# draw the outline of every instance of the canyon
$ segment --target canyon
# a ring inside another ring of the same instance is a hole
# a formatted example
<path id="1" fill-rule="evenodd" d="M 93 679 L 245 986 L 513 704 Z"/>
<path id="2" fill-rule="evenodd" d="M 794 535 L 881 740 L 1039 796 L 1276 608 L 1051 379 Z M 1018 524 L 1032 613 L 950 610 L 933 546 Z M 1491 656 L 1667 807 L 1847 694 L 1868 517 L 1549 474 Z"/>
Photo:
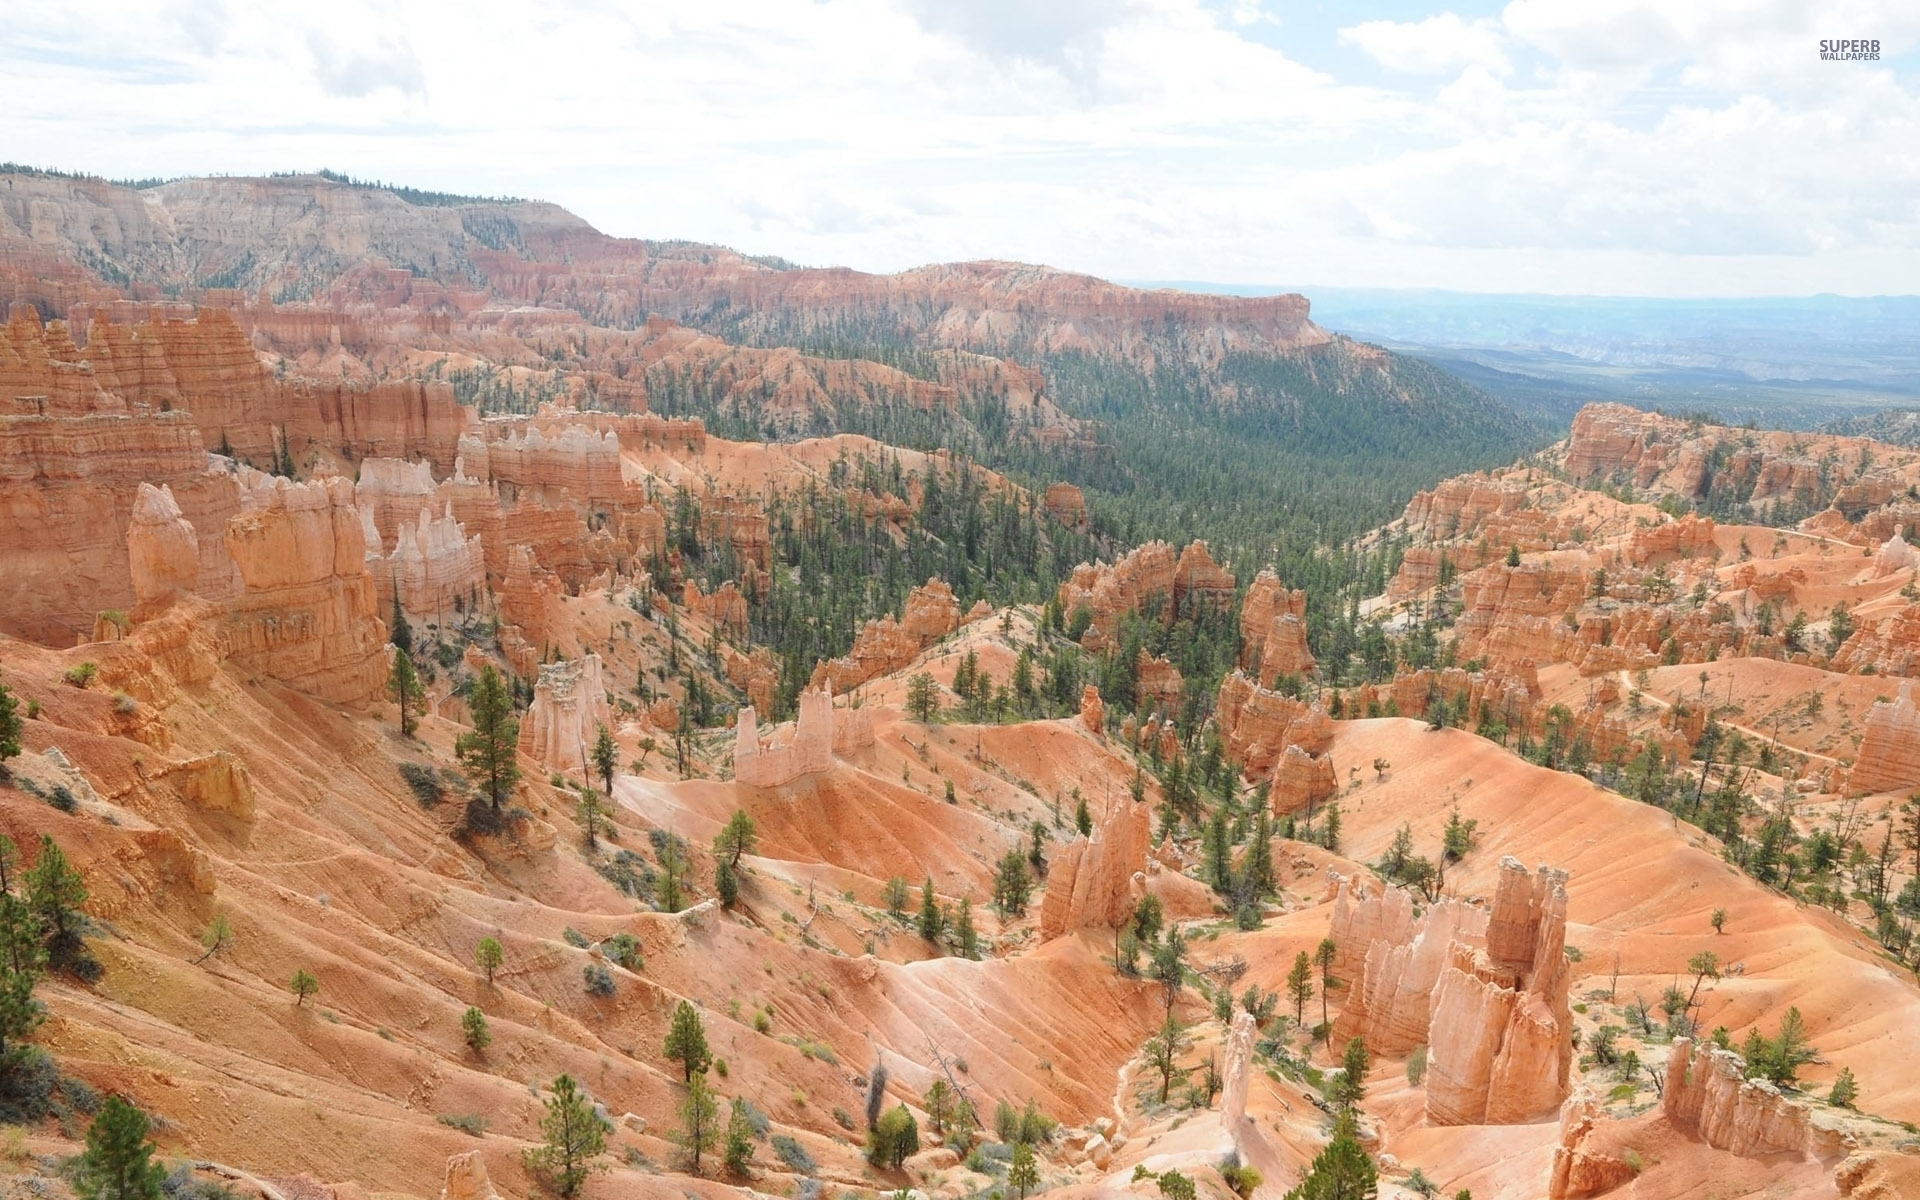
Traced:
<path id="1" fill-rule="evenodd" d="M 1349 1109 L 1384 1196 L 1436 1185 L 1487 1197 L 1635 1196 L 1898 1195 L 1917 1181 L 1908 1122 L 1920 1120 L 1905 793 L 1920 784 L 1920 725 L 1908 684 L 1920 622 L 1912 545 L 1920 454 L 1864 439 L 1743 429 L 1594 404 L 1534 457 L 1407 488 L 1399 516 L 1334 557 L 1236 555 L 1199 536 L 1149 537 L 1116 486 L 1113 431 L 1066 400 L 1067 361 L 1217 381 L 1209 403 L 1243 405 L 1246 362 L 1403 368 L 1312 323 L 1305 299 L 1150 292 L 1022 263 L 949 263 L 888 276 L 789 266 L 711 247 L 610 239 L 552 204 L 408 199 L 322 177 L 175 181 L 146 188 L 19 172 L 0 175 L 0 235 L 11 307 L 0 343 L 0 678 L 18 705 L 20 750 L 0 763 L 0 830 L 34 863 L 47 836 L 79 871 L 93 978 L 63 968 L 38 982 L 47 1020 L 27 1039 L 63 1076 L 150 1112 L 158 1144 L 240 1195 L 325 1200 L 543 1195 L 541 1122 L 565 1073 L 606 1123 L 588 1197 L 911 1195 L 951 1200 L 1003 1191 L 1023 1136 L 1047 1194 L 1153 1196 L 1172 1173 L 1214 1200 L 1286 1196 Z M 744 1171 L 690 1158 L 682 1126 L 693 1072 L 748 1129 Z M 1776 1083 L 1740 1047 L 1793 1012 L 1816 1051 Z M 866 1111 L 908 1110 L 920 1145 L 895 1166 L 868 1155 Z M 77 1154 L 83 1120 L 51 1112 L 20 1127 L 33 1155 Z M 699 1073 L 661 1052 L 683 1002 L 702 1021 L 712 1063 Z M 515 724 L 487 731 L 476 694 L 491 671 Z M 482 765 L 489 732 L 515 770 L 493 798 Z M 1343 1099 L 1344 1052 L 1357 1040 L 1371 1064 Z M 968 1136 L 935 1082 L 986 1127 Z"/>

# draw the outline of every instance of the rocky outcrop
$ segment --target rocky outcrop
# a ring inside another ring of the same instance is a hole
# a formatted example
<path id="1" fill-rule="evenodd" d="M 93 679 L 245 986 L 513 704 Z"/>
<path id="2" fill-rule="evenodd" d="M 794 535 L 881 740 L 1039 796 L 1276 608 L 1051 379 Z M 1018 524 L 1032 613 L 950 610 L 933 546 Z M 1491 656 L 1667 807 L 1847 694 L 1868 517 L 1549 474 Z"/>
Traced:
<path id="1" fill-rule="evenodd" d="M 200 810 L 228 815 L 249 822 L 255 815 L 255 799 L 250 777 L 244 763 L 223 749 L 208 755 L 167 766 L 158 775 L 158 781 L 172 788 L 181 798 Z"/>
<path id="2" fill-rule="evenodd" d="M 1306 596 L 1304 590 L 1286 590 L 1271 569 L 1263 569 L 1252 583 L 1243 602 L 1240 619 L 1241 647 L 1239 666 L 1250 673 L 1258 684 L 1269 687 L 1278 677 L 1310 674 L 1316 665 L 1308 648 L 1305 621 Z"/>
<path id="3" fill-rule="evenodd" d="M 1237 1008 L 1229 1026 L 1224 1049 L 1223 1085 L 1221 1099 L 1221 1125 L 1239 1149 L 1245 1115 L 1249 1081 L 1254 1068 L 1252 1058 L 1258 1027 L 1253 1014 L 1242 1008 Z"/>
<path id="4" fill-rule="evenodd" d="M 1562 1110 L 1560 1140 L 1554 1152 L 1548 1192 L 1549 1200 L 1570 1200 L 1602 1194 L 1631 1180 L 1638 1173 L 1623 1156 L 1604 1149 L 1597 1134 L 1600 1111 L 1591 1098 L 1579 1097 L 1568 1101 Z"/>
<path id="5" fill-rule="evenodd" d="M 1849 778 L 1849 787 L 1856 792 L 1875 793 L 1906 790 L 1920 784 L 1920 711 L 1912 701 L 1910 682 L 1902 681 L 1896 699 L 1875 701 L 1867 714 L 1863 735 Z"/>
<path id="6" fill-rule="evenodd" d="M 1081 723 L 1091 734 L 1100 735 L 1104 733 L 1105 708 L 1098 690 L 1092 683 L 1083 686 L 1079 712 Z"/>
<path id="7" fill-rule="evenodd" d="M 1073 841 L 1054 855 L 1042 901 L 1039 924 L 1041 941 L 1091 927 L 1114 929 L 1127 919 L 1144 884 L 1144 872 L 1150 840 L 1149 806 L 1124 796 L 1110 800 L 1089 836 Z"/>
<path id="8" fill-rule="evenodd" d="M 1696 1046 L 1689 1038 L 1676 1038 L 1670 1048 L 1661 1102 L 1662 1112 L 1673 1126 L 1693 1132 L 1710 1146 L 1747 1158 L 1782 1153 L 1822 1158 L 1842 1153 L 1842 1141 L 1835 1131 L 1817 1125 L 1807 1104 L 1787 1097 L 1766 1080 L 1745 1078 L 1745 1062 L 1739 1054 L 1710 1045 Z"/>
<path id="9" fill-rule="evenodd" d="M 1142 703 L 1169 711 L 1176 709 L 1183 695 L 1184 679 L 1175 665 L 1164 657 L 1150 655 L 1143 648 L 1136 657 L 1135 688 L 1137 699 Z"/>
<path id="10" fill-rule="evenodd" d="M 1141 545 L 1115 563 L 1080 564 L 1056 592 L 1056 603 L 1069 620 L 1083 607 L 1091 618 L 1081 644 L 1095 653 L 1110 648 L 1123 615 L 1142 612 L 1160 619 L 1189 611 L 1193 603 L 1230 603 L 1235 588 L 1231 574 L 1213 562 L 1203 542 L 1193 542 L 1177 555 L 1169 543 L 1154 541 Z"/>
<path id="11" fill-rule="evenodd" d="M 1331 932 L 1336 948 L 1335 972 L 1359 970 L 1339 1025 L 1381 1052 L 1402 1053 L 1424 1040 L 1429 1047 L 1426 1116 L 1434 1124 L 1512 1124 L 1536 1120 L 1558 1109 L 1568 1093 L 1571 1066 L 1569 968 L 1565 956 L 1566 874 L 1544 866 L 1533 876 L 1517 860 L 1503 858 L 1492 902 L 1484 914 L 1452 900 L 1432 906 L 1415 922 L 1410 897 L 1391 888 L 1376 895 L 1339 879 Z"/>
<path id="12" fill-rule="evenodd" d="M 1856 673 L 1869 670 L 1882 675 L 1909 677 L 1920 667 L 1920 604 L 1908 604 L 1892 616 L 1879 621 L 1863 620 L 1858 624 L 1854 633 L 1831 657 L 1833 669 Z"/>
<path id="13" fill-rule="evenodd" d="M 1309 812 L 1317 805 L 1337 795 L 1338 782 L 1330 755 L 1313 755 L 1298 745 L 1288 745 L 1272 773 L 1268 804 L 1275 814 L 1283 816 L 1304 810 Z"/>
<path id="14" fill-rule="evenodd" d="M 597 434 L 572 423 L 549 433 L 518 418 L 504 418 L 485 423 L 489 435 L 486 470 L 492 480 L 518 488 L 565 491 L 578 503 L 600 503 L 616 498 L 621 490 L 620 440 L 611 430 Z"/>
<path id="15" fill-rule="evenodd" d="M 602 662 L 597 654 L 590 653 L 579 659 L 542 665 L 535 687 L 533 702 L 519 728 L 519 752 L 552 772 L 587 772 L 592 749 L 601 727 L 610 727 L 612 721 L 602 676 Z"/>
<path id="16" fill-rule="evenodd" d="M 1557 1110 L 1567 1096 L 1571 1066 L 1569 966 L 1564 954 L 1566 914 L 1565 873 L 1545 866 L 1532 878 L 1517 860 L 1502 858 L 1498 885 L 1488 914 L 1483 948 L 1454 940 L 1433 998 L 1426 1109 L 1429 1120 L 1439 1124 L 1509 1124 L 1534 1120 Z"/>
<path id="17" fill-rule="evenodd" d="M 1269 778 L 1289 746 L 1296 746 L 1315 756 L 1324 755 L 1332 743 L 1333 729 L 1328 713 L 1317 705 L 1260 687 L 1238 670 L 1222 681 L 1216 711 L 1227 758 L 1240 765 L 1249 779 Z"/>
<path id="18" fill-rule="evenodd" d="M 1873 562 L 1873 575 L 1877 578 L 1912 572 L 1920 564 L 1912 547 L 1900 532 L 1896 532 L 1876 551 Z"/>
<path id="19" fill-rule="evenodd" d="M 799 699 L 799 716 L 788 738 L 782 742 L 762 735 L 753 706 L 742 707 L 737 716 L 733 776 L 738 783 L 752 787 L 774 787 L 789 784 L 803 776 L 828 771 L 836 755 L 846 756 L 874 742 L 870 712 L 862 709 L 835 709 L 831 691 L 821 687 L 804 690 Z"/>
<path id="20" fill-rule="evenodd" d="M 1068 483 L 1053 483 L 1046 488 L 1042 501 L 1042 509 L 1055 521 L 1065 527 L 1080 532 L 1085 532 L 1089 526 L 1089 516 L 1083 493 L 1080 488 Z"/>
<path id="21" fill-rule="evenodd" d="M 843 693 L 881 675 L 896 671 L 910 663 L 921 651 L 954 631 L 961 624 L 961 612 L 957 599 L 945 581 L 935 578 L 908 594 L 900 618 L 886 617 L 866 622 L 847 655 L 816 666 L 809 687 L 827 686 L 834 694 Z"/>
<path id="22" fill-rule="evenodd" d="M 377 616 L 376 588 L 367 572 L 363 527 L 354 505 L 352 484 L 338 478 L 306 484 L 251 473 L 242 480 L 242 512 L 227 523 L 223 542 L 241 581 L 241 593 L 223 606 L 222 630 L 233 662 L 250 672 L 279 680 L 332 702 L 361 703 L 382 693 L 388 665 L 385 628 Z"/>
<path id="23" fill-rule="evenodd" d="M 450 502 L 438 520 L 423 506 L 412 523 L 399 526 L 392 551 L 382 556 L 379 534 L 368 512 L 361 510 L 369 550 L 366 568 L 376 581 L 382 612 L 389 611 L 396 595 L 402 608 L 410 614 L 437 619 L 457 610 L 476 607 L 487 586 L 485 556 L 480 537 L 470 536 L 455 518 Z"/>
<path id="24" fill-rule="evenodd" d="M 129 522 L 127 544 L 130 572 L 137 612 L 156 611 L 181 596 L 196 592 L 200 565 L 199 538 L 192 524 L 185 519 L 169 487 L 140 483 Z"/>
<path id="25" fill-rule="evenodd" d="M 445 1180 L 439 1200 L 501 1200 L 492 1184 L 480 1151 L 468 1151 L 450 1156 L 447 1163 Z"/>

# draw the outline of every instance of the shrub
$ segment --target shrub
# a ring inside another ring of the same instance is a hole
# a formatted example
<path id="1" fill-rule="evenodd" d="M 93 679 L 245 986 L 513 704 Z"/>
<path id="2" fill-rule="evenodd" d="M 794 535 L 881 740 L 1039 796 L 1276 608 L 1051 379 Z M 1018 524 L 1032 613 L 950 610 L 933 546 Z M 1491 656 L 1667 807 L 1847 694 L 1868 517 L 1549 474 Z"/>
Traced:
<path id="1" fill-rule="evenodd" d="M 805 1149 L 789 1135 L 772 1135 L 770 1144 L 776 1156 L 794 1172 L 805 1175 L 812 1175 L 817 1169 L 817 1165 Z"/>
<path id="2" fill-rule="evenodd" d="M 569 945 L 579 949 L 585 949 L 591 944 L 589 939 L 573 927 L 566 927 L 562 933 L 563 940 Z"/>
<path id="3" fill-rule="evenodd" d="M 476 1137 L 483 1136 L 488 1124 L 487 1118 L 477 1113 L 471 1114 L 439 1114 L 437 1120 L 442 1124 Z"/>
<path id="4" fill-rule="evenodd" d="M 64 784 L 55 784 L 45 798 L 46 802 L 60 811 L 67 813 L 75 813 L 78 809 L 78 803 L 77 799 L 70 789 Z"/>
<path id="5" fill-rule="evenodd" d="M 640 940 L 631 933 L 620 932 L 606 939 L 602 944 L 602 949 L 610 959 L 629 971 L 637 973 L 642 969 L 643 963 Z"/>
<path id="6" fill-rule="evenodd" d="M 1427 1047 L 1423 1045 L 1415 1048 L 1408 1060 L 1406 1067 L 1406 1078 L 1411 1085 L 1418 1086 L 1422 1083 L 1427 1068 L 1428 1056 Z"/>
<path id="7" fill-rule="evenodd" d="M 850 1131 L 855 1127 L 851 1116 L 843 1107 L 835 1106 L 831 1111 L 832 1119 L 843 1129 Z"/>
<path id="8" fill-rule="evenodd" d="M 87 688 L 96 676 L 98 671 L 97 664 L 91 661 L 85 661 L 69 669 L 65 672 L 63 677 L 68 684 L 79 688 Z"/>
<path id="9" fill-rule="evenodd" d="M 609 997 L 615 994 L 616 986 L 606 966 L 600 963 L 592 963 L 583 968 L 584 987 L 589 994 L 598 997 Z"/>
<path id="10" fill-rule="evenodd" d="M 444 789 L 439 777 L 433 768 L 416 762 L 402 762 L 397 766 L 400 774 L 423 808 L 432 808 L 444 798 Z"/>
<path id="11" fill-rule="evenodd" d="M 866 1155 L 869 1164 L 878 1168 L 898 1170 L 904 1161 L 919 1150 L 918 1126 L 910 1111 L 903 1105 L 899 1105 L 885 1113 L 868 1133 Z"/>
<path id="12" fill-rule="evenodd" d="M 160 1184 L 160 1193 L 169 1200 L 240 1200 L 239 1194 L 219 1182 L 195 1178 L 191 1162 L 177 1162 Z"/>
<path id="13" fill-rule="evenodd" d="M 113 706 L 116 713 L 123 715 L 130 715 L 138 711 L 138 703 L 136 699 L 123 691 L 114 691 L 113 696 Z"/>

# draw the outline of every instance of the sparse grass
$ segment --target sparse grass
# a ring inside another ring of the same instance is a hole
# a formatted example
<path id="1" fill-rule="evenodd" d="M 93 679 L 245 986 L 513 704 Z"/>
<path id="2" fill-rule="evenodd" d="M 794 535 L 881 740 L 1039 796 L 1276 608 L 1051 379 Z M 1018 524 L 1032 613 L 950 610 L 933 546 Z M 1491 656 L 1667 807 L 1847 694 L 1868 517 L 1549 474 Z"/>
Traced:
<path id="1" fill-rule="evenodd" d="M 398 771 L 423 808 L 433 808 L 444 798 L 444 788 L 439 775 L 434 769 L 423 764 L 408 761 L 398 764 Z"/>
<path id="2" fill-rule="evenodd" d="M 479 1137 L 483 1135 L 488 1125 L 487 1118 L 477 1113 L 470 1114 L 439 1114 L 437 1120 L 442 1124 L 460 1130 L 472 1136 Z"/>

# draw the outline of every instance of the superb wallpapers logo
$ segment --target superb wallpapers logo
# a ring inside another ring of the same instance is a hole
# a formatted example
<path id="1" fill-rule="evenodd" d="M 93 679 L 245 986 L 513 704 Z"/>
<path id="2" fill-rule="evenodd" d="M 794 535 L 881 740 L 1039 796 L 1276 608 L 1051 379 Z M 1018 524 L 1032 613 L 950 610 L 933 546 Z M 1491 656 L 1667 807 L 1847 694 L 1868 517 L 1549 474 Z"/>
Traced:
<path id="1" fill-rule="evenodd" d="M 1880 59 L 1880 42 L 1876 39 L 1842 39 L 1838 40 L 1821 40 L 1819 44 L 1820 58 L 1825 61 L 1876 61 Z"/>

